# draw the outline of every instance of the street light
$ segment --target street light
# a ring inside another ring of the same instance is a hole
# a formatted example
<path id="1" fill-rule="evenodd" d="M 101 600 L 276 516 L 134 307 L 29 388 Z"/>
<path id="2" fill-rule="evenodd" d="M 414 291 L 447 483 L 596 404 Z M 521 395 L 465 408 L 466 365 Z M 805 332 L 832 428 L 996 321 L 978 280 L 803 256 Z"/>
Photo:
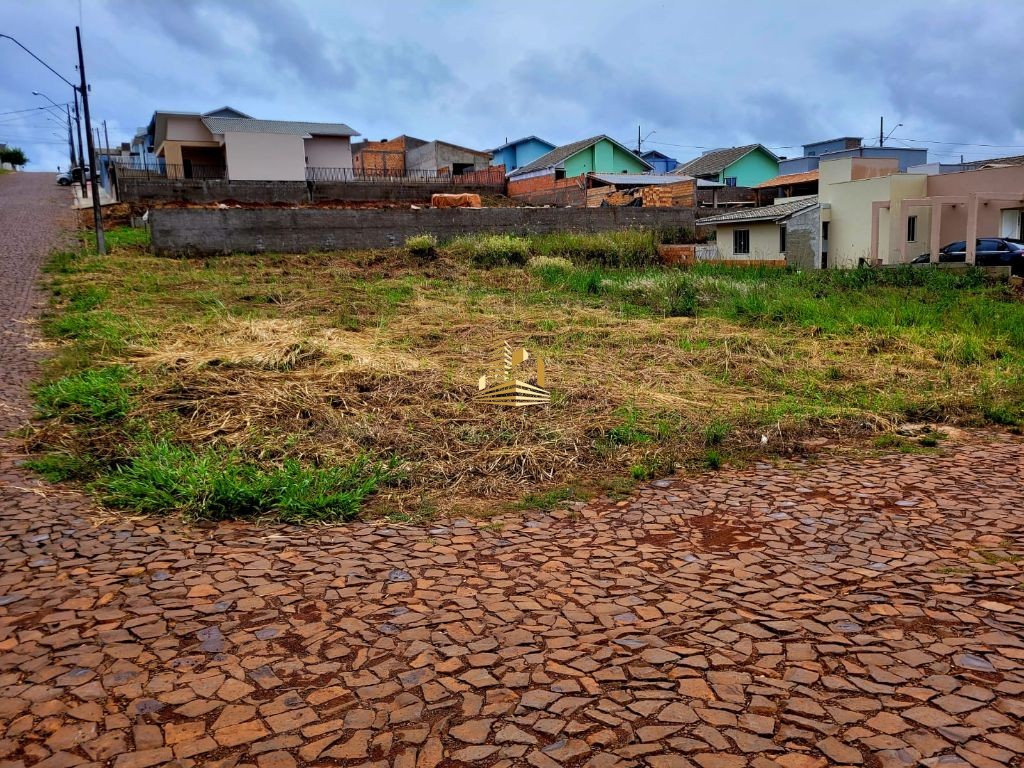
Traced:
<path id="1" fill-rule="evenodd" d="M 14 37 L 0 33 L 0 38 L 9 40 L 21 48 L 38 62 L 64 82 L 74 89 L 76 96 L 76 116 L 77 114 L 77 95 L 81 95 L 87 134 L 92 195 L 93 199 L 93 211 L 98 253 L 102 255 L 106 253 L 106 248 L 102 222 L 102 214 L 100 206 L 95 149 L 91 135 L 91 124 L 88 97 L 88 87 L 86 77 L 83 51 L 82 47 L 80 27 L 76 25 L 76 36 L 80 82 L 77 86 L 44 61 Z"/>

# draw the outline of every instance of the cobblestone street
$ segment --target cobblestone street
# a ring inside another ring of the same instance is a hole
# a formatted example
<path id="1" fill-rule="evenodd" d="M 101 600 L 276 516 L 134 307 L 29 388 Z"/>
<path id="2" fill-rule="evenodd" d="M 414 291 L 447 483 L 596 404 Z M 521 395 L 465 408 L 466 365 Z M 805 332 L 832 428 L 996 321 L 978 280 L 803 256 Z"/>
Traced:
<path id="1" fill-rule="evenodd" d="M 995 432 L 964 432 L 935 455 L 896 455 L 873 459 L 834 458 L 782 470 L 768 465 L 650 483 L 625 502 L 596 501 L 572 512 L 530 513 L 486 525 L 450 519 L 429 527 L 391 529 L 360 523 L 331 529 L 232 524 L 188 529 L 172 521 L 98 523 L 87 498 L 43 483 L 21 468 L 16 442 L 0 442 L 0 767 L 145 766 L 454 766 L 779 768 L 1020 765 L 1024 747 L 1024 439 Z M 0 176 L 1 284 L 0 291 L 0 427 L 7 432 L 27 418 L 27 386 L 39 372 L 33 320 L 43 303 L 33 286 L 42 259 L 68 221 L 69 194 L 44 173 Z"/>

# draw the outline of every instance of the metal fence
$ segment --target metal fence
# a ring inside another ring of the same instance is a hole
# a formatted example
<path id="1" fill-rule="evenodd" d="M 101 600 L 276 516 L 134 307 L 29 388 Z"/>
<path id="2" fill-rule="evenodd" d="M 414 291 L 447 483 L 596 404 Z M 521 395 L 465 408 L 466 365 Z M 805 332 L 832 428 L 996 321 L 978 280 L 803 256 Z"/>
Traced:
<path id="1" fill-rule="evenodd" d="M 403 184 L 410 183 L 494 186 L 503 186 L 505 179 L 503 169 L 488 169 L 481 171 L 471 171 L 455 175 L 445 172 L 433 170 L 412 170 L 398 171 L 382 169 L 363 169 L 319 167 L 306 167 L 306 181 L 317 183 L 346 182 L 360 182 L 380 184 Z"/>
<path id="2" fill-rule="evenodd" d="M 169 164 L 161 161 L 156 163 L 143 162 L 130 158 L 126 161 L 112 163 L 113 170 L 119 179 L 157 179 L 180 180 L 184 179 L 203 180 L 218 180 L 227 179 L 227 168 L 223 165 L 190 163 L 180 164 Z"/>
<path id="3" fill-rule="evenodd" d="M 504 166 L 498 166 L 476 171 L 469 171 L 454 175 L 446 172 L 427 170 L 408 170 L 401 172 L 374 169 L 358 170 L 351 168 L 307 167 L 305 177 L 306 182 L 319 183 L 351 182 L 384 185 L 428 184 L 434 185 L 441 184 L 456 186 L 484 186 L 503 187 L 505 183 Z M 172 164 L 142 161 L 137 158 L 123 158 L 112 161 L 112 166 L 116 179 L 170 180 L 231 180 L 224 165 L 200 164 L 196 163 Z"/>

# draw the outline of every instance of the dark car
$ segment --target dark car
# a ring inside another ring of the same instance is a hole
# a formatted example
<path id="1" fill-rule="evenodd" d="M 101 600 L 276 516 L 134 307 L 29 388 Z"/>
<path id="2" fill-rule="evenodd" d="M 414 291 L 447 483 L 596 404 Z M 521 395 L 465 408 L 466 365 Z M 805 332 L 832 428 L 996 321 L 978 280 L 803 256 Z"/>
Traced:
<path id="1" fill-rule="evenodd" d="M 1024 275 L 1024 240 L 1013 238 L 979 238 L 977 242 L 975 263 L 979 266 L 1010 266 L 1014 275 Z M 939 249 L 939 263 L 962 263 L 966 261 L 966 241 L 957 241 Z M 923 254 L 912 260 L 913 264 L 930 263 L 930 254 Z"/>

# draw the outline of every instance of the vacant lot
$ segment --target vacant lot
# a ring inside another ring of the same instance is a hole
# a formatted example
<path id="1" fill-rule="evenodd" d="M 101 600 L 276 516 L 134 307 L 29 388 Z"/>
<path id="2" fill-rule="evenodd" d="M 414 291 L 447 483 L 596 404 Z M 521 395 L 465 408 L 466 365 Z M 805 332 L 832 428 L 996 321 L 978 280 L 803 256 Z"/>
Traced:
<path id="1" fill-rule="evenodd" d="M 444 511 L 485 514 L 518 505 L 543 506 L 598 491 L 622 492 L 633 482 L 689 466 L 711 467 L 789 452 L 809 435 L 858 436 L 907 451 L 933 451 L 937 437 L 900 438 L 891 430 L 905 420 L 1019 426 L 1024 416 L 1024 306 L 1005 284 L 987 284 L 981 274 L 917 269 L 797 273 L 706 268 L 686 272 L 652 268 L 653 238 L 646 233 L 525 240 L 495 236 L 437 247 L 420 237 L 410 250 L 177 260 L 151 258 L 140 230 L 112 232 L 112 256 L 57 254 L 50 265 L 56 299 L 45 330 L 58 343 L 48 380 L 35 394 L 42 418 L 29 441 L 39 454 L 33 465 L 49 477 L 87 482 L 110 505 L 143 512 L 176 511 L 191 519 L 270 515 L 293 521 L 347 519 L 361 512 L 410 521 Z M 506 340 L 546 359 L 550 406 L 518 410 L 476 405 L 471 398 L 497 347 Z"/>

